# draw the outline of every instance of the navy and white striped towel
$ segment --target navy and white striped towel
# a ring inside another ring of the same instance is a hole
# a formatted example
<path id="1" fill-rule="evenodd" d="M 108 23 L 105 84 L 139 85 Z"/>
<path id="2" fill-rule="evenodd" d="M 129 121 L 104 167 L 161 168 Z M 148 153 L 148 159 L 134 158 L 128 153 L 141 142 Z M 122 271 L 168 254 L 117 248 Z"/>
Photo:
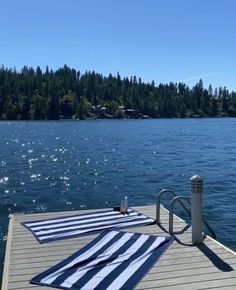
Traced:
<path id="1" fill-rule="evenodd" d="M 153 224 L 155 220 L 129 208 L 127 214 L 123 214 L 118 211 L 113 210 L 109 210 L 70 216 L 51 219 L 41 221 L 23 222 L 22 225 L 32 232 L 32 233 L 40 243 L 45 243 L 57 240 L 65 239 L 94 233 L 109 229 L 118 228 L 120 229 L 130 227 L 140 226 Z"/>
<path id="2" fill-rule="evenodd" d="M 145 234 L 122 232 L 114 230 L 110 231 L 105 231 L 91 242 L 68 258 L 46 271 L 38 275 L 31 280 L 31 283 L 35 284 L 48 286 L 63 289 L 76 289 L 87 290 L 98 289 L 102 290 L 109 289 L 109 290 L 124 289 L 128 290 L 134 288 L 167 249 L 173 241 L 173 237 L 160 237 Z"/>

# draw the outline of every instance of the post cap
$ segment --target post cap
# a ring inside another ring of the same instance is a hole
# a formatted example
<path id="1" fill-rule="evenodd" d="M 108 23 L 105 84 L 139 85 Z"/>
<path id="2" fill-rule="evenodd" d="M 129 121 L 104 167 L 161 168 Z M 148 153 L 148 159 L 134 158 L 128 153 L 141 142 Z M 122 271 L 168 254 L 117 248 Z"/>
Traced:
<path id="1" fill-rule="evenodd" d="M 196 175 L 192 176 L 190 179 L 191 187 L 191 191 L 194 193 L 201 193 L 203 189 L 203 180 L 200 176 Z"/>
<path id="2" fill-rule="evenodd" d="M 199 175 L 195 175 L 191 177 L 190 180 L 191 181 L 202 181 L 202 179 Z"/>

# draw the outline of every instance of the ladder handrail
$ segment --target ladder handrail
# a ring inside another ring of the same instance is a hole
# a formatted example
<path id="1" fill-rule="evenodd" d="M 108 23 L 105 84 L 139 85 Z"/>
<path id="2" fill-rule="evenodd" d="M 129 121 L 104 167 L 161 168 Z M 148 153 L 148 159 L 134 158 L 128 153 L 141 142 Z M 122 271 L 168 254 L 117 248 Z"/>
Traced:
<path id="1" fill-rule="evenodd" d="M 186 198 L 181 196 L 177 196 L 171 200 L 169 208 L 169 231 L 170 235 L 173 235 L 175 233 L 180 233 L 178 232 L 174 232 L 173 229 L 173 218 L 174 212 L 173 214 L 174 207 L 174 203 L 175 205 L 176 201 L 184 200 L 186 202 L 191 206 L 191 203 L 188 198 Z M 185 206 L 184 208 L 187 214 L 191 217 L 191 213 L 187 208 L 187 211 Z"/>
<path id="2" fill-rule="evenodd" d="M 174 204 L 177 202 L 175 201 L 179 201 L 179 204 L 183 204 L 180 200 L 187 202 L 187 203 L 191 208 L 191 204 L 190 199 L 182 196 L 177 196 L 171 200 L 169 214 L 169 232 L 172 236 L 175 233 L 179 233 L 173 231 L 173 214 Z M 213 230 L 203 217 L 202 218 L 202 222 L 204 225 L 208 230 L 210 232 L 213 239 L 216 239 L 216 236 Z M 185 211 L 189 216 L 191 219 L 191 212 L 184 206 L 183 208 Z"/>
<path id="3" fill-rule="evenodd" d="M 170 189 L 165 189 L 161 190 L 157 195 L 156 204 L 156 224 L 160 224 L 160 212 L 161 198 L 163 194 L 168 193 L 172 194 L 175 197 L 179 196 L 172 190 Z M 181 201 L 179 201 L 181 204 L 183 208 L 185 208 L 186 212 L 188 210 L 185 206 Z"/>
<path id="4" fill-rule="evenodd" d="M 177 195 L 173 190 L 169 189 L 163 189 L 157 194 L 156 205 L 156 224 L 160 224 L 160 212 L 161 198 L 163 194 L 168 193 L 169 193 L 175 197 L 171 200 L 170 206 L 169 217 L 169 233 L 170 231 L 170 226 L 171 218 L 174 219 L 173 218 L 173 209 L 172 209 L 173 205 L 176 201 L 177 200 L 180 205 L 181 203 L 181 205 L 184 210 L 189 216 L 191 219 L 191 211 L 186 207 L 182 201 L 182 200 L 187 201 L 187 202 L 191 208 L 191 203 L 189 199 L 182 196 Z M 202 216 L 202 221 L 204 225 L 211 234 L 212 236 L 212 238 L 216 239 L 216 236 L 213 230 L 203 217 Z M 170 212 L 172 211 L 172 217 L 171 217 L 170 216 Z M 173 221 L 172 222 L 172 233 L 173 231 Z"/>

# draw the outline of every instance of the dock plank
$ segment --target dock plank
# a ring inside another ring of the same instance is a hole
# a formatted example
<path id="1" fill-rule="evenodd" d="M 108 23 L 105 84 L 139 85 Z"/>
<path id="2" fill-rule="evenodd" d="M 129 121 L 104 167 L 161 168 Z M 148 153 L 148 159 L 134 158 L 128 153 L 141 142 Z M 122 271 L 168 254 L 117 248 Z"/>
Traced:
<path id="1" fill-rule="evenodd" d="M 137 286 L 137 289 L 166 289 L 170 290 L 183 289 L 236 289 L 236 254 L 211 238 L 206 236 L 203 244 L 199 246 L 191 246 L 191 231 L 189 230 L 176 236 L 181 243 L 176 240 L 168 250 Z M 25 215 L 23 214 L 16 214 L 10 219 L 3 278 L 2 290 L 14 290 L 18 289 L 33 290 L 48 290 L 52 289 L 51 287 L 39 286 L 30 284 L 29 281 L 36 275 L 46 270 L 67 257 L 87 244 L 98 235 L 94 234 L 45 244 L 39 244 L 32 234 L 19 223 L 25 221 L 33 221 L 88 212 L 93 212 L 94 210 L 85 211 L 63 212 L 36 214 Z M 156 235 L 168 236 L 168 211 L 162 207 L 161 212 L 161 227 L 156 225 L 130 228 L 125 231 L 153 234 Z M 155 219 L 155 206 L 134 207 L 135 209 Z M 174 220 L 174 230 L 182 230 L 187 224 L 175 215 Z"/>

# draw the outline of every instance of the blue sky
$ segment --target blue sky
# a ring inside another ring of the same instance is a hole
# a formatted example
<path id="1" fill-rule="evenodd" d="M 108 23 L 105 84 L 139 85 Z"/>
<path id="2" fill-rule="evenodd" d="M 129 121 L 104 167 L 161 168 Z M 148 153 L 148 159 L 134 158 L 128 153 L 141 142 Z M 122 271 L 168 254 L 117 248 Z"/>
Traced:
<path id="1" fill-rule="evenodd" d="M 83 72 L 87 70 L 94 70 L 105 75 L 119 73 L 122 77 L 135 75 L 147 83 L 154 80 L 156 84 L 182 81 L 192 87 L 201 77 L 206 87 L 211 83 L 213 87 L 224 86 L 231 90 L 236 90 L 236 0 L 230 0 L 42 0 L 38 1 L 26 0 L 7 0 L 0 3 L 1 14 L 0 21 L 0 63 L 7 67 L 15 67 L 19 69 L 24 65 L 36 67 L 38 65 L 44 68 L 47 64 L 51 68 L 55 69 L 66 64 Z"/>

